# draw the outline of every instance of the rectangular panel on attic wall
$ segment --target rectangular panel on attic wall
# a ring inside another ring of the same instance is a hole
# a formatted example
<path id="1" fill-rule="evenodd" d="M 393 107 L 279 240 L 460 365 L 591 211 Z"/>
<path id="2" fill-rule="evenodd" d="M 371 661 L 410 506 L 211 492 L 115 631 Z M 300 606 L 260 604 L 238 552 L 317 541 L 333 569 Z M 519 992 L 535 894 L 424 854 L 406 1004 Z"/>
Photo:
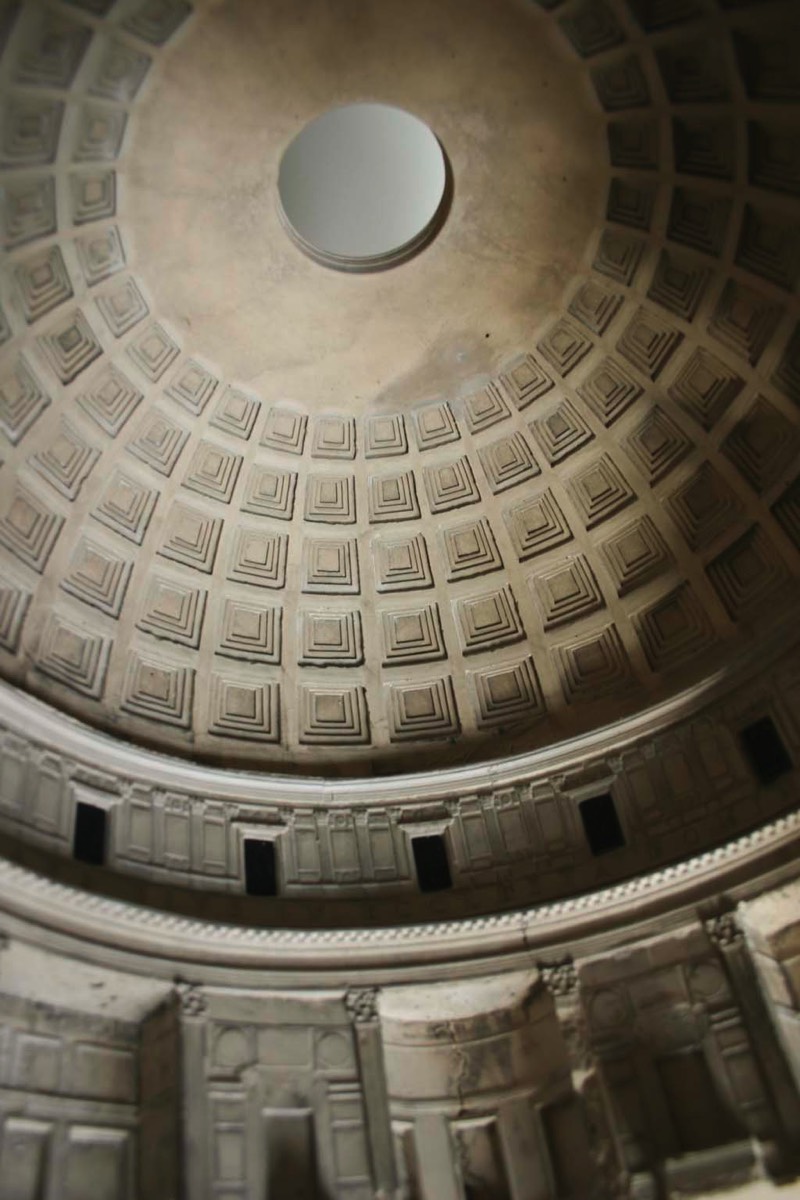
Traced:
<path id="1" fill-rule="evenodd" d="M 561 800 L 554 797 L 550 799 L 536 799 L 534 811 L 540 827 L 546 850 L 551 853 L 570 850 L 570 841 Z"/>
<path id="2" fill-rule="evenodd" d="M 515 800 L 501 800 L 495 811 L 500 831 L 503 847 L 506 853 L 512 855 L 520 854 L 521 851 L 529 849 L 529 840 L 528 831 L 525 823 L 521 804 Z"/>
<path id="3" fill-rule="evenodd" d="M 330 850 L 335 882 L 359 881 L 362 875 L 355 832 L 351 818 L 343 815 L 332 814 L 329 820 L 329 828 Z"/>
<path id="4" fill-rule="evenodd" d="M 164 812 L 164 859 L 168 865 L 177 868 L 188 868 L 190 855 L 190 829 L 189 816 L 187 812 L 175 810 Z"/>
<path id="5" fill-rule="evenodd" d="M 485 866 L 492 862 L 492 849 L 484 814 L 479 805 L 475 804 L 468 806 L 463 804 L 460 815 L 460 823 L 470 865 L 474 867 Z"/>
<path id="6" fill-rule="evenodd" d="M 202 848 L 202 854 L 200 866 L 204 873 L 219 875 L 227 874 L 228 868 L 228 832 L 224 816 L 214 816 L 204 815 L 199 817 L 200 828 L 198 840 Z"/>
<path id="7" fill-rule="evenodd" d="M 64 782 L 58 762 L 52 760 L 52 765 L 45 760 L 41 765 L 36 786 L 33 793 L 31 807 L 36 825 L 49 832 L 59 832 L 62 824 L 62 801 L 64 793 Z"/>
<path id="8" fill-rule="evenodd" d="M 627 791 L 631 798 L 631 809 L 636 812 L 640 823 L 645 829 L 655 825 L 658 821 L 663 820 L 664 814 L 661 796 L 656 793 L 653 775 L 647 764 L 643 762 L 637 763 L 626 763 L 626 774 L 618 780 L 615 786 L 620 788 L 620 794 Z"/>
<path id="9" fill-rule="evenodd" d="M 398 873 L 393 834 L 390 822 L 384 817 L 370 814 L 366 831 L 368 843 L 368 854 L 371 861 L 373 877 L 377 880 L 395 879 Z"/>
<path id="10" fill-rule="evenodd" d="M 140 860 L 149 861 L 152 856 L 153 844 L 153 814 L 151 797 L 148 795 L 138 799 L 132 797 L 127 804 L 127 834 L 126 843 L 123 850 L 123 855 Z"/>
<path id="11" fill-rule="evenodd" d="M 670 798 L 670 812 L 675 813 L 683 811 L 692 811 L 698 802 L 696 780 L 690 760 L 683 746 L 675 742 L 671 744 L 665 739 L 657 748 L 657 760 L 664 777 L 667 793 Z"/>
<path id="12" fill-rule="evenodd" d="M 13 810 L 19 808 L 23 800 L 28 768 L 26 749 L 22 743 L 15 743 L 13 738 L 6 736 L 0 758 L 0 807 Z"/>
<path id="13" fill-rule="evenodd" d="M 320 882 L 322 877 L 321 867 L 319 837 L 315 819 L 311 816 L 304 818 L 298 817 L 295 822 L 293 836 L 290 841 L 294 848 L 297 880 L 301 882 Z"/>

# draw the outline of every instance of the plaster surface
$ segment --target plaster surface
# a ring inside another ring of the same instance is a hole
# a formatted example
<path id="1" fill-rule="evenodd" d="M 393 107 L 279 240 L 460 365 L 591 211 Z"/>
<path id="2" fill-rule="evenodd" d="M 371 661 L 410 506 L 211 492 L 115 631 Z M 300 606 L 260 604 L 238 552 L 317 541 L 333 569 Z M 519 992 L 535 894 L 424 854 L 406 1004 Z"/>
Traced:
<path id="1" fill-rule="evenodd" d="M 604 122 L 593 106 L 582 74 L 538 9 L 519 0 L 386 1 L 349 0 L 345 10 L 324 0 L 222 1 L 203 5 L 144 101 L 131 136 L 125 202 L 140 268 L 160 312 L 227 374 L 270 399 L 289 399 L 313 408 L 329 405 L 353 411 L 416 402 L 492 369 L 540 327 L 578 267 L 605 200 Z M 307 259 L 282 230 L 275 198 L 281 153 L 306 124 L 332 106 L 376 100 L 406 109 L 426 122 L 445 147 L 453 177 L 452 209 L 437 239 L 412 261 L 369 278 L 335 275 Z"/>

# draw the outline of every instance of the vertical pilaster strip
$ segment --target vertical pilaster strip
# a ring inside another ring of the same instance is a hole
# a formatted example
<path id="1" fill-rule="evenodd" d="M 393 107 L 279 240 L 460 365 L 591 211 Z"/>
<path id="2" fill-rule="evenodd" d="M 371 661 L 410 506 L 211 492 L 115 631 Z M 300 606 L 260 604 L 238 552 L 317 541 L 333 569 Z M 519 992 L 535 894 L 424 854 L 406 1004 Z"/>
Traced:
<path id="1" fill-rule="evenodd" d="M 183 1182 L 182 1193 L 186 1200 L 206 1200 L 208 1179 L 208 1149 L 209 1134 L 206 1106 L 205 1054 L 206 1028 L 204 1017 L 207 1006 L 206 998 L 197 986 L 180 982 L 177 987 L 180 1004 L 181 1037 L 180 1042 L 182 1095 L 181 1103 Z"/>
<path id="2" fill-rule="evenodd" d="M 378 989 L 349 990 L 345 998 L 346 1007 L 354 1028 L 364 1105 L 367 1136 L 372 1167 L 373 1183 L 377 1196 L 389 1198 L 395 1196 L 398 1184 L 383 1055 L 382 1040 L 378 1012 Z"/>
<path id="3" fill-rule="evenodd" d="M 594 1173 L 593 1195 L 604 1200 L 627 1195 L 627 1174 L 617 1142 L 610 1098 L 590 1047 L 584 1014 L 580 1002 L 577 971 L 571 958 L 567 958 L 558 963 L 537 965 L 545 987 L 552 994 L 556 1013 L 567 1050 L 573 1088 L 582 1105 L 586 1121 L 589 1153 Z"/>
<path id="4" fill-rule="evenodd" d="M 464 1200 L 464 1191 L 458 1161 L 455 1154 L 447 1116 L 439 1111 L 417 1115 L 415 1122 L 415 1144 L 420 1178 L 421 1200 Z"/>
<path id="5" fill-rule="evenodd" d="M 727 912 L 705 921 L 705 927 L 709 938 L 719 953 L 753 1047 L 767 1093 L 771 1099 L 780 1128 L 778 1132 L 782 1152 L 786 1157 L 786 1166 L 797 1166 L 800 1143 L 800 1100 L 791 1071 L 786 1061 L 739 922 L 735 912 Z"/>
<path id="6" fill-rule="evenodd" d="M 140 1092 L 139 1189 L 142 1196 L 158 1196 L 164 1200 L 177 1200 L 180 1195 L 180 1176 L 182 1151 L 180 1123 L 181 1103 L 180 1061 L 181 1047 L 178 1007 L 174 997 L 167 1003 L 161 1004 L 141 1023 L 139 1037 L 139 1088 Z"/>
<path id="7" fill-rule="evenodd" d="M 555 1185 L 544 1133 L 535 1106 L 527 1098 L 509 1101 L 499 1107 L 497 1120 L 511 1200 L 551 1200 L 555 1192 Z"/>

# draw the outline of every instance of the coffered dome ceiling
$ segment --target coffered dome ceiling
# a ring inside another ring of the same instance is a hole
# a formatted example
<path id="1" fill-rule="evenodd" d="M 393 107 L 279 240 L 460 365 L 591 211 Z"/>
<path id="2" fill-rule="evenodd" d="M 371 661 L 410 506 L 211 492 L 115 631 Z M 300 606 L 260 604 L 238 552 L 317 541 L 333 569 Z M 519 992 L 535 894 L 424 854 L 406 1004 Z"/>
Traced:
<path id="1" fill-rule="evenodd" d="M 758 653 L 768 635 L 795 636 L 800 548 L 800 330 L 796 289 L 800 275 L 800 38 L 795 4 L 699 0 L 575 0 L 537 5 L 521 0 L 354 0 L 350 3 L 231 0 L 57 0 L 6 5 L 0 16 L 4 262 L 0 314 L 0 668 L 7 679 L 75 715 L 124 737 L 209 760 L 305 771 L 396 770 L 485 758 L 549 744 L 642 710 Z M 438 237 L 414 259 L 385 273 L 353 277 L 311 263 L 281 230 L 274 189 L 281 152 L 305 123 L 332 106 L 364 100 L 394 104 L 421 117 L 440 138 L 452 171 L 452 204 Z"/>

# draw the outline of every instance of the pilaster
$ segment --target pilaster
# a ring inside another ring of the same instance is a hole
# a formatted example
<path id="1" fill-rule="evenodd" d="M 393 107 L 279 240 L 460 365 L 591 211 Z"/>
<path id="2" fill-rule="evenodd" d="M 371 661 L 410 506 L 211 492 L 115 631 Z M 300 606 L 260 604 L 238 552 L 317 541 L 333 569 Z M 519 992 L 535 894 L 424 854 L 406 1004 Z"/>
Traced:
<path id="1" fill-rule="evenodd" d="M 348 990 L 345 1000 L 347 1010 L 352 1022 L 356 1041 L 373 1180 L 377 1196 L 383 1200 L 396 1195 L 398 1183 L 383 1057 L 383 1052 L 378 1007 L 379 992 L 376 988 Z"/>

